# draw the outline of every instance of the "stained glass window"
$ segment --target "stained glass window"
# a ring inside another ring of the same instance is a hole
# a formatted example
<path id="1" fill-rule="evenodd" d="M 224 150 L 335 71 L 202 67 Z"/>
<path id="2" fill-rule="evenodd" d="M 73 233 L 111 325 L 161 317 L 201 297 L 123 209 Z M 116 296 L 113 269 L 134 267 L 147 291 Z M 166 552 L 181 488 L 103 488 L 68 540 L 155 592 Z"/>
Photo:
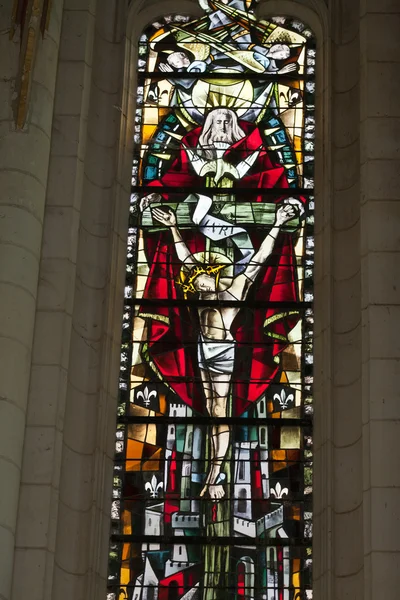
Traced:
<path id="1" fill-rule="evenodd" d="M 313 294 L 314 151 L 315 135 L 314 98 L 315 46 L 311 30 L 298 20 L 282 16 L 258 21 L 253 11 L 255 3 L 243 0 L 199 0 L 205 12 L 201 19 L 171 14 L 152 24 L 140 37 L 133 168 L 114 474 L 108 600 L 300 600 L 312 598 L 311 577 Z"/>

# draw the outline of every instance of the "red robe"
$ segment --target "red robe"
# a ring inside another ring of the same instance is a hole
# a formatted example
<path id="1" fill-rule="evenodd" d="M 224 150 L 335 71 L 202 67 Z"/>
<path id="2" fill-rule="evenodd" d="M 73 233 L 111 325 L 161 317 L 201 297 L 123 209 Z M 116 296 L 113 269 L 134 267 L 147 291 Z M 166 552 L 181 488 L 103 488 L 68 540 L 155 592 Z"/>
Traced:
<path id="1" fill-rule="evenodd" d="M 274 250 L 251 288 L 246 301 L 266 302 L 264 307 L 252 309 L 242 308 L 230 329 L 236 341 L 235 366 L 232 376 L 233 415 L 239 416 L 264 393 L 278 372 L 279 364 L 278 356 L 287 344 L 287 336 L 298 320 L 298 314 L 289 314 L 288 308 L 268 308 L 268 302 L 297 302 L 296 267 L 292 235 L 282 233 L 277 239 Z M 197 310 L 189 306 L 152 305 L 148 337 L 148 356 L 167 383 L 185 403 L 201 414 L 205 414 L 205 399 L 198 366 L 197 350 L 199 331 Z M 273 163 L 264 146 L 259 130 L 249 123 L 239 122 L 248 135 L 225 151 L 224 159 L 236 165 L 256 149 L 262 148 L 257 160 L 246 176 L 234 184 L 234 192 L 240 196 L 240 188 L 255 188 L 255 196 L 249 200 L 261 202 L 265 200 L 256 190 L 266 188 L 277 188 L 276 202 L 280 201 L 279 188 L 289 188 L 283 167 Z M 172 300 L 184 298 L 177 282 L 181 266 L 175 250 L 170 231 L 146 235 L 145 245 L 148 262 L 151 266 L 143 298 Z M 181 187 L 192 188 L 195 193 L 204 184 L 203 179 L 195 174 L 183 147 L 178 157 L 161 179 L 150 183 L 151 187 L 176 187 L 178 194 Z M 191 253 L 205 251 L 205 237 L 194 228 L 180 231 Z M 249 228 L 249 234 L 256 252 L 268 232 Z M 201 127 L 184 136 L 182 143 L 192 148 L 197 148 Z M 165 200 L 172 200 L 173 193 L 162 193 Z M 147 306 L 142 306 L 141 313 L 150 317 Z"/>
<path id="2" fill-rule="evenodd" d="M 256 150 L 262 148 L 256 162 L 247 174 L 240 180 L 234 182 L 234 190 L 245 188 L 267 189 L 274 188 L 289 188 L 283 167 L 272 162 L 264 145 L 259 129 L 247 122 L 241 121 L 240 126 L 246 133 L 246 137 L 240 140 L 228 148 L 224 155 L 224 160 L 236 165 Z M 195 173 L 184 146 L 194 150 L 197 148 L 202 128 L 200 126 L 187 134 L 182 140 L 182 146 L 178 156 L 169 169 L 160 180 L 152 181 L 148 186 L 155 187 L 177 187 L 177 194 L 180 188 L 184 187 L 193 188 L 194 192 L 204 186 L 204 179 Z M 255 194 L 253 201 L 264 201 L 260 195 Z M 168 199 L 173 194 L 163 193 L 164 198 Z"/>

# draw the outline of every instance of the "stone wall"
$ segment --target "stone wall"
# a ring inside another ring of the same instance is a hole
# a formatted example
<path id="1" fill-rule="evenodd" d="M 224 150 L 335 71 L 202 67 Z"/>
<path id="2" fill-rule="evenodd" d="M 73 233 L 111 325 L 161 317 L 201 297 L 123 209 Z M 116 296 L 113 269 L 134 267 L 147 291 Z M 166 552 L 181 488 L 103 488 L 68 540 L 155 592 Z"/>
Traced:
<path id="1" fill-rule="evenodd" d="M 400 580 L 400 396 L 399 392 L 400 356 L 400 148 L 399 140 L 400 122 L 400 104 L 397 99 L 400 89 L 399 49 L 400 3 L 395 0 L 364 0 L 361 4 L 360 35 L 361 44 L 360 129 L 360 177 L 361 187 L 360 202 L 361 310 L 362 352 L 361 356 L 362 400 L 363 514 L 364 598 L 368 600 L 380 597 L 390 600 L 397 598 Z"/>
<path id="2" fill-rule="evenodd" d="M 34 67 L 28 124 L 17 132 L 11 106 L 19 56 L 18 40 L 0 35 L 2 75 L 1 81 L 0 214 L 0 309 L 0 478 L 3 483 L 0 499 L 0 600 L 104 600 L 105 592 L 118 368 L 136 81 L 136 42 L 143 27 L 160 15 L 173 11 L 202 15 L 196 0 L 131 0 L 83 0 L 54 0 L 49 30 L 39 44 Z M 327 6 L 323 0 L 262 0 L 257 8 L 261 16 L 284 13 L 299 17 L 314 29 L 318 42 L 318 109 L 316 265 L 315 586 L 315 600 L 397 600 L 400 580 L 399 463 L 400 394 L 397 382 L 400 371 L 399 314 L 400 190 L 399 184 L 400 79 L 399 60 L 400 2 L 396 0 L 331 0 Z M 1 31 L 10 26 L 12 0 L 0 0 Z"/>
<path id="3" fill-rule="evenodd" d="M 1 70 L 0 93 L 0 298 L 0 414 L 0 598 L 8 600 L 11 596 L 14 547 L 21 544 L 21 531 L 17 526 L 17 511 L 24 512 L 29 520 L 38 504 L 43 500 L 42 512 L 50 507 L 50 499 L 44 499 L 37 487 L 29 497 L 21 492 L 20 486 L 22 469 L 24 439 L 32 457 L 41 452 L 41 446 L 47 447 L 47 442 L 26 429 L 36 307 L 38 300 L 38 283 L 52 128 L 52 120 L 63 4 L 63 0 L 54 0 L 49 27 L 43 40 L 39 39 L 33 64 L 22 65 L 19 35 L 10 40 L 13 0 L 1 0 L 0 5 L 0 60 Z M 25 77 L 30 76 L 30 104 L 27 122 L 22 130 L 16 129 L 14 108 L 21 69 L 26 66 Z M 31 531 L 30 539 L 38 548 L 44 539 L 39 527 Z M 42 464 L 31 473 L 31 477 L 40 481 Z M 36 558 L 28 565 L 31 577 L 36 569 Z"/>

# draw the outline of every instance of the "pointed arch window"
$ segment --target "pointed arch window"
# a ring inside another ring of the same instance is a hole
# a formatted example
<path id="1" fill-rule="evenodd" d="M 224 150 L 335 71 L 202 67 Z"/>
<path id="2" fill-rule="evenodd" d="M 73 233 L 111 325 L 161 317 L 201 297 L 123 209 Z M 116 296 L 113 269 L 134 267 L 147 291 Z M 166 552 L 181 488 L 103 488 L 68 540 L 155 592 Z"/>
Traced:
<path id="1" fill-rule="evenodd" d="M 312 31 L 296 19 L 278 16 L 259 21 L 254 14 L 254 0 L 199 0 L 205 11 L 201 19 L 171 14 L 152 24 L 140 37 L 137 100 L 121 361 L 108 600 L 120 598 L 202 600 L 298 600 L 312 597 L 311 573 L 313 294 L 314 151 L 315 135 L 314 77 L 316 54 Z"/>

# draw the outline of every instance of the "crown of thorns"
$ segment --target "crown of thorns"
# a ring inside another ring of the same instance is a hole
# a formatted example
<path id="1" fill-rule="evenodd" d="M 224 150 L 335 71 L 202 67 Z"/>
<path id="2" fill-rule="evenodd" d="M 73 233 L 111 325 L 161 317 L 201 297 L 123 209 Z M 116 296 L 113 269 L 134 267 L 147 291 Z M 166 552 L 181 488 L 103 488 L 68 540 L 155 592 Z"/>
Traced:
<path id="1" fill-rule="evenodd" d="M 194 281 L 199 275 L 206 274 L 211 276 L 215 276 L 216 280 L 216 287 L 218 286 L 218 282 L 220 274 L 220 271 L 227 265 L 221 264 L 217 265 L 209 265 L 205 267 L 198 265 L 193 267 L 187 276 L 185 277 L 184 273 L 181 270 L 181 278 L 184 280 L 176 282 L 182 287 L 184 294 L 192 293 L 196 293 L 196 290 L 194 286 Z"/>

